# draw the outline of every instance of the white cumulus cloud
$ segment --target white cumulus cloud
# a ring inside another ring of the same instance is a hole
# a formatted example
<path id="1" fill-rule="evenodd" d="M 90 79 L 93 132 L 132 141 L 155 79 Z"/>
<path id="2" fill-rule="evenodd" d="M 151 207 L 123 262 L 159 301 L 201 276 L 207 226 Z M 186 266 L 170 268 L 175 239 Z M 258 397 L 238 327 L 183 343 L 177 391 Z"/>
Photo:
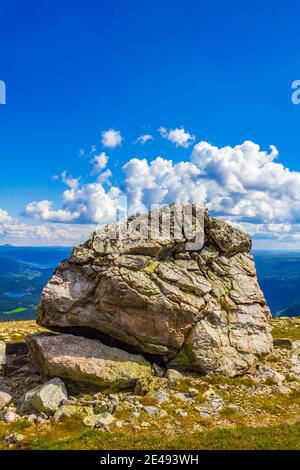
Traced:
<path id="1" fill-rule="evenodd" d="M 108 130 L 102 131 L 101 136 L 101 141 L 103 146 L 109 148 L 114 148 L 121 145 L 123 138 L 121 135 L 120 131 L 114 130 L 115 129 L 110 129 Z"/>
<path id="2" fill-rule="evenodd" d="M 104 171 L 98 176 L 97 181 L 100 183 L 109 183 L 110 185 L 109 179 L 112 175 L 112 173 L 110 169 L 108 169 Z"/>
<path id="3" fill-rule="evenodd" d="M 8 213 L 6 210 L 0 209 L 0 226 L 2 225 L 11 223 L 12 219 L 12 218 Z"/>
<path id="4" fill-rule="evenodd" d="M 68 177 L 67 171 L 63 171 L 65 172 L 62 172 L 61 177 L 62 181 L 69 187 L 72 188 L 77 188 L 79 185 L 80 178 L 75 178 L 69 175 Z"/>
<path id="5" fill-rule="evenodd" d="M 164 127 L 159 127 L 159 131 L 162 137 L 168 140 L 176 145 L 176 147 L 180 147 L 187 148 L 192 145 L 195 141 L 196 137 L 188 132 L 182 127 L 168 130 L 168 129 Z"/>
<path id="6" fill-rule="evenodd" d="M 46 200 L 32 202 L 27 205 L 24 213 L 27 217 L 49 223 L 62 224 L 103 224 L 113 220 L 120 205 L 120 198 L 127 197 L 130 213 L 147 210 L 154 204 L 162 205 L 177 202 L 201 202 L 207 205 L 212 215 L 222 218 L 248 231 L 260 243 L 268 239 L 296 246 L 300 245 L 300 172 L 290 170 L 279 161 L 278 150 L 272 144 L 269 151 L 262 150 L 255 142 L 246 141 L 241 144 L 234 146 L 217 147 L 207 142 L 200 142 L 194 146 L 187 160 L 178 162 L 159 156 L 150 161 L 136 157 L 129 160 L 123 167 L 120 185 L 107 188 L 112 172 L 108 165 L 108 158 L 104 152 L 92 160 L 94 167 L 92 172 L 97 181 L 90 183 L 84 183 L 78 178 L 74 178 L 64 173 L 63 180 L 67 186 L 62 195 L 62 202 L 57 209 L 52 201 Z M 10 224 L 9 214 L 3 209 L 0 213 L 0 222 Z"/>
<path id="7" fill-rule="evenodd" d="M 25 216 L 44 221 L 53 222 L 99 224 L 109 223 L 113 220 L 118 206 L 118 199 L 121 194 L 120 188 L 112 187 L 107 191 L 105 190 L 101 183 L 97 183 L 85 184 L 78 188 L 73 188 L 65 190 L 63 194 L 63 199 L 62 208 L 57 210 L 53 209 L 53 202 L 48 200 L 38 201 L 32 202 L 27 205 L 24 212 Z"/>
<path id="8" fill-rule="evenodd" d="M 146 159 L 141 160 L 136 158 L 131 159 L 123 168 L 125 173 L 125 193 L 128 197 L 128 201 L 131 213 L 137 211 L 146 210 L 153 204 L 166 204 L 174 202 L 187 202 L 191 200 L 204 200 L 206 193 L 205 187 L 201 186 L 201 181 L 199 180 L 200 170 L 191 162 L 183 162 L 175 163 L 171 160 L 167 160 L 161 157 L 158 157 L 149 164 Z"/>
<path id="9" fill-rule="evenodd" d="M 138 137 L 134 143 L 137 144 L 143 145 L 147 142 L 153 140 L 153 136 L 150 134 L 143 134 Z"/>
<path id="10" fill-rule="evenodd" d="M 91 162 L 95 165 L 94 166 L 91 172 L 91 175 L 99 174 L 102 170 L 106 168 L 109 158 L 107 154 L 105 152 L 101 152 L 101 153 L 93 158 Z"/>
<path id="11" fill-rule="evenodd" d="M 26 223 L 20 218 L 9 215 L 7 211 L 0 209 L 0 243 L 8 243 L 16 245 L 34 245 L 38 246 L 47 245 L 53 245 L 72 246 L 77 243 L 85 241 L 96 228 L 94 225 L 89 225 L 50 223 L 36 224 Z"/>

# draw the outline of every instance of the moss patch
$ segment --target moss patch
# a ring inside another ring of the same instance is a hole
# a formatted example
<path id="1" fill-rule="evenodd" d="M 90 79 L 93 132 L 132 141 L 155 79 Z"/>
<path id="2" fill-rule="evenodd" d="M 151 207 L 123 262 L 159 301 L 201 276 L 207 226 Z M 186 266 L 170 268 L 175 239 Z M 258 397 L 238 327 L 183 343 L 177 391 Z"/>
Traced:
<path id="1" fill-rule="evenodd" d="M 159 262 L 160 261 L 155 260 L 151 261 L 145 268 L 145 271 L 149 273 L 153 273 L 159 264 Z"/>

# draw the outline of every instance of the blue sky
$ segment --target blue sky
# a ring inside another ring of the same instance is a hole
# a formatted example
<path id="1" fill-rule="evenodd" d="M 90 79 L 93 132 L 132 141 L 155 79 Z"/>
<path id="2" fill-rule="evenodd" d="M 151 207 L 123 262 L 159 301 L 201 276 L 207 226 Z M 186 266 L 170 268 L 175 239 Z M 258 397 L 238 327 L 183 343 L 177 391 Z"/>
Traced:
<path id="1" fill-rule="evenodd" d="M 1 46 L 0 79 L 7 83 L 7 105 L 0 105 L 0 243 L 11 242 L 21 244 L 67 243 L 67 236 L 60 238 L 64 230 L 71 231 L 64 215 L 80 226 L 72 230 L 82 230 L 83 238 L 89 226 L 100 221 L 100 216 L 73 216 L 77 210 L 76 203 L 85 204 L 93 190 L 87 184 L 102 184 L 105 198 L 111 198 L 111 187 L 123 193 L 133 193 L 133 175 L 147 173 L 148 180 L 139 189 L 144 198 L 140 203 L 149 203 L 154 192 L 164 189 L 170 192 L 158 202 L 170 202 L 172 197 L 183 197 L 169 190 L 167 181 L 161 181 L 133 158 L 150 162 L 160 156 L 173 162 L 172 172 L 184 171 L 175 164 L 193 161 L 200 173 L 191 175 L 195 169 L 188 168 L 178 184 L 188 186 L 203 174 L 210 186 L 203 197 L 216 214 L 240 224 L 257 238 L 257 247 L 298 248 L 299 212 L 296 208 L 300 197 L 296 189 L 300 170 L 300 142 L 298 137 L 300 125 L 300 107 L 291 103 L 291 83 L 300 77 L 299 1 L 257 1 L 154 0 L 66 1 L 32 1 L 20 2 L 3 0 L 1 4 Z M 275 145 L 280 156 L 271 158 L 285 170 L 269 165 L 260 173 L 260 165 L 250 148 L 241 151 L 246 165 L 239 163 L 239 171 L 247 172 L 247 158 L 254 182 L 242 181 L 236 173 L 234 157 L 227 155 L 227 167 L 219 162 L 202 164 L 208 150 L 192 148 L 201 140 L 220 148 L 228 145 L 232 149 L 246 140 L 257 144 L 268 153 L 270 145 Z M 111 175 L 105 182 L 99 183 L 91 161 L 104 151 L 109 158 L 105 171 L 109 168 Z M 122 137 L 121 146 L 103 147 L 100 133 L 110 129 L 118 131 Z M 63 170 L 78 179 L 71 208 L 62 192 L 72 190 L 62 175 Z M 271 200 L 284 201 L 273 214 L 256 209 L 259 203 L 258 190 L 268 198 L 260 203 L 272 206 Z M 190 145 L 182 145 L 172 138 L 171 130 L 182 129 L 191 136 Z M 248 200 L 248 193 L 258 181 L 270 178 L 265 187 L 255 188 L 256 194 Z M 41 201 L 52 201 L 53 216 L 46 207 L 28 205 Z M 143 144 L 133 143 L 140 135 L 151 135 L 152 139 Z M 282 173 L 288 179 L 281 189 L 274 190 Z M 226 195 L 211 185 L 213 180 L 226 189 Z M 230 176 L 232 170 L 239 181 L 239 189 Z M 149 177 L 155 187 L 151 194 L 149 187 Z M 242 213 L 243 200 L 247 200 L 247 210 Z M 162 162 L 156 162 L 157 171 L 161 171 Z M 202 186 L 198 185 L 194 194 L 200 194 Z M 287 168 L 298 173 L 286 175 Z M 122 167 L 130 160 L 126 173 Z M 80 148 L 86 152 L 79 157 Z M 22 235 L 16 229 L 22 226 Z M 158 131 L 163 126 L 167 131 Z"/>

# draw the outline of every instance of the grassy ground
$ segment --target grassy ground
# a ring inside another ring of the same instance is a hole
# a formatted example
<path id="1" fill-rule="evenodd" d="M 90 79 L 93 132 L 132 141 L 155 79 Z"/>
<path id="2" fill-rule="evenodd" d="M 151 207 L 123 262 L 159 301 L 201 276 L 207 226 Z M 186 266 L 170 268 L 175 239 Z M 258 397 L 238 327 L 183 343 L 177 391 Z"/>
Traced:
<path id="1" fill-rule="evenodd" d="M 231 379 L 223 377 L 195 377 L 191 375 L 176 383 L 173 388 L 173 392 L 187 392 L 190 387 L 198 388 L 199 394 L 194 404 L 183 403 L 173 397 L 171 401 L 161 406 L 168 413 L 165 418 L 150 417 L 142 410 L 140 418 L 136 418 L 134 423 L 128 422 L 120 429 L 114 423 L 110 428 L 110 432 L 85 427 L 80 417 L 71 416 L 56 424 L 52 422 L 38 425 L 34 425 L 24 420 L 9 425 L 0 420 L 0 449 L 35 449 L 40 450 L 53 449 L 95 449 L 104 450 L 133 449 L 206 450 L 280 449 L 284 450 L 295 449 L 300 450 L 300 389 L 296 389 L 287 395 L 281 393 L 271 383 L 262 388 L 257 387 L 249 377 Z M 44 330 L 36 325 L 34 321 L 0 323 L 0 339 L 20 342 L 28 334 Z M 203 393 L 211 386 L 223 400 L 224 406 L 220 414 L 213 418 L 201 418 L 196 408 L 203 405 Z M 273 337 L 288 337 L 294 340 L 300 339 L 300 319 L 273 319 Z M 3 437 L 11 433 L 21 433 L 25 439 L 18 444 L 9 444 L 3 441 Z M 114 412 L 116 420 L 128 420 L 132 415 L 132 411 L 121 407 Z M 267 365 L 276 369 L 279 356 L 275 353 L 265 360 Z M 140 398 L 140 404 L 156 406 L 152 398 L 146 396 Z M 179 407 L 187 412 L 187 417 L 179 417 L 176 411 Z M 150 427 L 135 429 L 136 425 L 140 426 L 143 421 L 150 422 Z"/>
<path id="2" fill-rule="evenodd" d="M 46 329 L 38 326 L 34 320 L 30 320 L 26 321 L 12 321 L 0 322 L 0 339 L 9 342 L 20 342 L 24 341 L 25 336 L 39 332 L 43 332 L 47 331 Z"/>
<path id="3" fill-rule="evenodd" d="M 26 441 L 15 446 L 15 448 L 39 450 L 131 450 L 139 449 L 146 450 L 152 449 L 157 450 L 285 450 L 300 450 L 300 422 L 291 425 L 285 424 L 279 426 L 254 428 L 250 427 L 224 428 L 210 430 L 199 432 L 189 432 L 178 435 L 167 435 L 162 437 L 160 433 L 151 431 L 130 433 L 123 431 L 108 433 L 98 430 L 86 430 L 78 419 L 69 419 L 52 429 L 42 430 L 37 434 L 35 426 L 22 423 L 17 423 L 0 429 L 0 435 L 8 432 L 20 432 L 27 435 Z"/>
<path id="4" fill-rule="evenodd" d="M 273 338 L 282 338 L 287 337 L 293 340 L 300 340 L 300 316 L 295 318 L 281 318 L 275 319 L 275 318 L 271 320 L 272 327 L 272 332 Z"/>

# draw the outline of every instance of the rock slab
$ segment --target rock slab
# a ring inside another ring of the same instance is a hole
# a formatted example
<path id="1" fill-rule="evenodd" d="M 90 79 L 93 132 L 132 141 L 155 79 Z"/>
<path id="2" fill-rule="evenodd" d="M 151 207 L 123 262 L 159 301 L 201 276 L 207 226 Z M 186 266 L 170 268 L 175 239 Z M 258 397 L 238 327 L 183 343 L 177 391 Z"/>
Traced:
<path id="1" fill-rule="evenodd" d="M 151 375 L 151 364 L 140 355 L 132 354 L 125 351 L 107 346 L 98 340 L 89 339 L 72 335 L 65 334 L 57 335 L 42 334 L 28 336 L 26 340 L 29 347 L 30 354 L 33 361 L 44 374 L 50 377 L 59 377 L 74 382 L 97 386 L 97 388 L 116 390 L 133 388 L 138 380 L 147 377 Z"/>

